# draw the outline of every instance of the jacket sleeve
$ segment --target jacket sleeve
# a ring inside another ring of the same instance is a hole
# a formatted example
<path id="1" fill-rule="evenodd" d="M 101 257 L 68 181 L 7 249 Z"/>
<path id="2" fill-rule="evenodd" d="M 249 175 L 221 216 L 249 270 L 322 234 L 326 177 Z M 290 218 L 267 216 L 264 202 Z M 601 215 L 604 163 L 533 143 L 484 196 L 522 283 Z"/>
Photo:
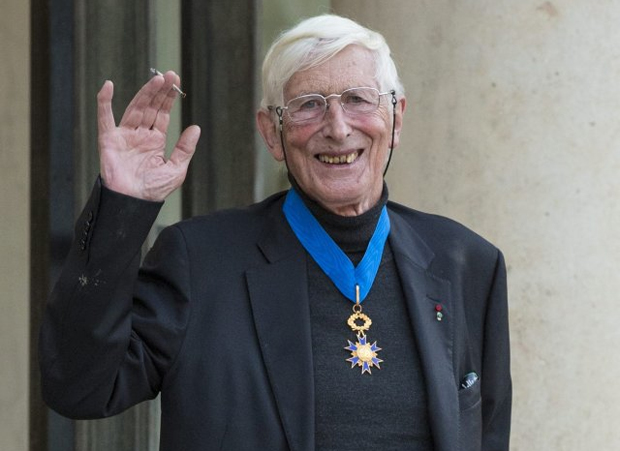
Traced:
<path id="1" fill-rule="evenodd" d="M 75 237 L 63 269 L 47 304 L 39 339 L 39 357 L 41 369 L 43 397 L 47 404 L 62 415 L 72 418 L 99 418 L 116 414 L 137 403 L 156 396 L 164 376 L 180 347 L 189 315 L 189 279 L 186 247 L 181 233 L 174 227 L 164 230 L 139 271 L 140 250 L 162 204 L 132 198 L 108 190 L 98 181 L 76 225 Z"/>
<path id="2" fill-rule="evenodd" d="M 484 346 L 482 363 L 484 379 L 482 383 L 482 451 L 507 451 L 509 447 L 512 395 L 512 388 L 510 372 L 510 355 L 506 271 L 503 255 L 498 250 L 498 255 L 493 282 L 487 302 L 487 309 L 485 321 Z"/>

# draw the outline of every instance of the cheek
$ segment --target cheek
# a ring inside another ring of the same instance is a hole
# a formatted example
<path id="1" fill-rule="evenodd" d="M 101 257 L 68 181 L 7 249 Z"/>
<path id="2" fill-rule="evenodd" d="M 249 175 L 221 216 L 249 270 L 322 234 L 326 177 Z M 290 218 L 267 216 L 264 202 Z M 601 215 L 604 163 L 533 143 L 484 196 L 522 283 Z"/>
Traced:
<path id="1" fill-rule="evenodd" d="M 375 137 L 386 136 L 391 134 L 392 119 L 390 114 L 384 109 L 378 109 L 378 110 L 366 116 L 360 116 L 358 122 L 359 129 L 367 134 Z"/>
<path id="2" fill-rule="evenodd" d="M 368 136 L 372 138 L 373 142 L 373 145 L 377 145 L 384 146 L 386 142 L 391 139 L 391 123 L 383 121 L 383 118 L 377 118 L 372 121 L 368 121 L 365 125 L 361 130 Z"/>
<path id="3" fill-rule="evenodd" d="M 286 140 L 290 147 L 293 147 L 299 150 L 303 150 L 311 144 L 311 140 L 317 133 L 316 127 L 306 126 L 307 127 L 299 126 L 292 126 L 288 128 L 288 132 L 285 136 Z"/>

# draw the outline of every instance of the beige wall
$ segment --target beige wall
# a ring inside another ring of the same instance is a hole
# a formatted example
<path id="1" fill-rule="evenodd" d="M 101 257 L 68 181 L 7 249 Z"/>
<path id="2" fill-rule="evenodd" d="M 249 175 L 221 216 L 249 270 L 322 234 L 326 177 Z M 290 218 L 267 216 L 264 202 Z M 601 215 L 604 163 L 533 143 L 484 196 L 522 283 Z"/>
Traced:
<path id="1" fill-rule="evenodd" d="M 28 384 L 29 308 L 29 55 L 29 2 L 0 0 L 0 124 L 0 450 L 26 451 L 28 447 Z"/>
<path id="2" fill-rule="evenodd" d="M 408 94 L 409 106 L 402 146 L 397 152 L 389 176 L 392 198 L 418 208 L 456 218 L 495 242 L 505 252 L 508 263 L 515 393 L 512 449 L 516 451 L 605 450 L 620 449 L 620 389 L 620 330 L 618 326 L 620 297 L 620 203 L 620 125 L 620 2 L 581 0 L 487 0 L 465 1 L 431 0 L 332 0 L 336 10 L 383 32 L 394 50 Z"/>

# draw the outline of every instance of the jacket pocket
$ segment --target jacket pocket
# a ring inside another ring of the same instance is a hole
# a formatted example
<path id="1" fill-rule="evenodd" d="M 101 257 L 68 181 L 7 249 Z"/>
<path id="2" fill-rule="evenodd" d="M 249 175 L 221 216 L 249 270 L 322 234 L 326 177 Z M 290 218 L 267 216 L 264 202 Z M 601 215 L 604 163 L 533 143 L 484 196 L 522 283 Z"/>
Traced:
<path id="1" fill-rule="evenodd" d="M 460 389 L 458 393 L 459 401 L 459 411 L 462 413 L 469 409 L 474 407 L 481 402 L 481 397 L 480 382 L 478 379 L 473 385 L 468 388 L 464 388 Z"/>
<path id="2" fill-rule="evenodd" d="M 481 399 L 480 382 L 479 380 L 475 384 L 468 388 L 459 390 L 459 451 L 480 451 L 481 447 L 482 423 Z"/>

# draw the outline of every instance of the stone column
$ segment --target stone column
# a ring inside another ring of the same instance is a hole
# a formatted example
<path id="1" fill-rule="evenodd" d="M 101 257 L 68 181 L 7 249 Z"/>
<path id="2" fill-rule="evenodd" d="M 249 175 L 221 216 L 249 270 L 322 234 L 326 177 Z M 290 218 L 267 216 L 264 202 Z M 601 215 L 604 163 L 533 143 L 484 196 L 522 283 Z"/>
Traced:
<path id="1" fill-rule="evenodd" d="M 89 194 L 93 184 L 99 173 L 99 165 L 97 149 L 96 95 L 106 79 L 114 81 L 114 97 L 112 107 L 118 124 L 126 107 L 137 91 L 151 76 L 149 69 L 154 61 L 154 53 L 153 0 L 138 0 L 130 2 L 122 0 L 107 0 L 100 2 L 75 1 L 75 69 L 76 115 L 75 155 L 76 173 L 76 208 L 81 209 Z"/>
<path id="2" fill-rule="evenodd" d="M 332 0 L 335 11 L 358 20 L 386 35 L 398 62 L 407 93 L 408 105 L 401 148 L 396 150 L 388 178 L 392 198 L 418 209 L 449 216 L 480 232 L 503 250 L 508 261 L 514 391 L 512 451 L 594 449 L 620 449 L 620 433 L 615 422 L 620 415 L 620 392 L 616 390 L 620 368 L 620 333 L 617 325 L 620 284 L 617 267 L 620 256 L 620 160 L 618 116 L 620 109 L 620 28 L 620 3 L 582 0 L 480 0 L 473 2 L 417 0 Z"/>
<path id="3" fill-rule="evenodd" d="M 197 124 L 201 127 L 202 133 L 183 188 L 183 215 L 187 217 L 222 208 L 248 204 L 253 201 L 254 189 L 255 147 L 254 118 L 257 102 L 256 54 L 258 46 L 256 38 L 257 6 L 254 0 L 237 0 L 206 2 L 202 0 L 187 0 L 182 3 L 183 86 L 190 93 L 183 101 L 183 125 Z"/>
<path id="4" fill-rule="evenodd" d="M 38 354 L 38 344 L 39 330 L 47 298 L 66 254 L 73 231 L 74 193 L 73 146 L 74 121 L 73 32 L 73 0 L 31 0 L 30 129 L 30 214 L 31 218 L 30 235 L 30 387 L 29 450 L 34 451 L 53 451 L 67 449 L 73 444 L 73 423 L 49 410 L 41 399 Z"/>

